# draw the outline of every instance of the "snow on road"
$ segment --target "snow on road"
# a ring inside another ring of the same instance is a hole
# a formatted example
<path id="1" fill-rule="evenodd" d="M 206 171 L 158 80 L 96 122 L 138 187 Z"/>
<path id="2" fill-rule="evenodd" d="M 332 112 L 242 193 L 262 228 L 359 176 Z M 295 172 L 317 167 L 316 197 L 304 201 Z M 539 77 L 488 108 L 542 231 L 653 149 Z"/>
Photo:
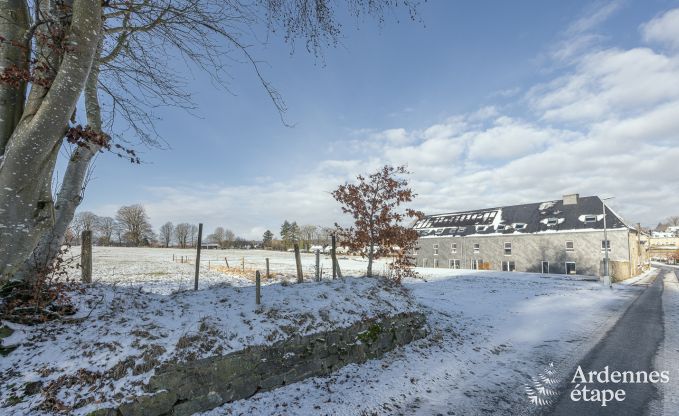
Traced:
<path id="1" fill-rule="evenodd" d="M 413 281 L 406 284 L 415 298 L 427 312 L 432 331 L 430 336 L 361 366 L 350 365 L 329 377 L 311 379 L 224 406 L 205 415 L 240 414 L 285 415 L 328 414 L 335 415 L 390 414 L 453 415 L 500 414 L 513 415 L 537 410 L 529 402 L 525 388 L 548 364 L 553 363 L 557 376 L 564 376 L 589 349 L 600 339 L 639 292 L 638 288 L 616 285 L 615 289 L 603 288 L 598 282 L 578 281 L 562 277 L 517 273 L 455 271 L 454 276 L 444 276 L 444 271 L 437 271 L 436 276 L 423 281 Z"/>
<path id="2" fill-rule="evenodd" d="M 662 298 L 664 321 L 664 339 L 660 346 L 654 362 L 654 368 L 659 371 L 670 371 L 671 383 L 657 385 L 660 390 L 661 399 L 654 402 L 651 407 L 651 415 L 668 416 L 679 415 L 679 393 L 676 387 L 679 374 L 679 268 L 669 268 L 664 264 L 665 269 L 661 271 L 660 277 L 663 278 L 664 288 Z"/>

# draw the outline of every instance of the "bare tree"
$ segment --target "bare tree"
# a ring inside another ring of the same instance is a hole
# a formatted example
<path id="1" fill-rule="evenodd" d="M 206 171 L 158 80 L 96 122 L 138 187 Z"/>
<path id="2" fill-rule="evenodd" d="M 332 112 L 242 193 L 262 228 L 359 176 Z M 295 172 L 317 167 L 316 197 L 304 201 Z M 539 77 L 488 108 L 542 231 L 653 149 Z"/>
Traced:
<path id="1" fill-rule="evenodd" d="M 194 224 L 190 224 L 189 228 L 189 232 L 190 246 L 192 247 L 196 247 L 198 230 L 198 226 Z"/>
<path id="2" fill-rule="evenodd" d="M 225 247 L 223 248 L 230 248 L 232 247 L 236 237 L 234 232 L 233 231 L 229 229 L 225 229 L 224 233 L 224 237 Z"/>
<path id="3" fill-rule="evenodd" d="M 126 241 L 134 246 L 140 246 L 148 239 L 152 238 L 152 229 L 147 215 L 143 206 L 139 204 L 127 206 L 122 207 L 117 211 L 116 219 L 121 225 L 124 230 L 124 237 Z"/>
<path id="4" fill-rule="evenodd" d="M 161 241 L 165 248 L 168 248 L 171 242 L 174 230 L 174 226 L 171 222 L 167 222 L 161 226 L 159 232 L 159 237 Z"/>
<path id="5" fill-rule="evenodd" d="M 670 226 L 679 226 L 679 216 L 671 216 L 667 218 L 667 224 Z"/>
<path id="6" fill-rule="evenodd" d="M 304 247 L 308 250 L 312 244 L 312 242 L 317 231 L 317 226 L 313 225 L 302 225 L 300 228 L 300 234 L 302 243 Z"/>
<path id="7" fill-rule="evenodd" d="M 219 248 L 224 248 L 225 242 L 225 231 L 223 227 L 217 227 L 212 234 L 210 234 L 207 238 L 207 240 L 217 244 L 221 247 Z"/>
<path id="8" fill-rule="evenodd" d="M 170 105 L 188 109 L 195 107 L 172 58 L 178 55 L 191 67 L 206 71 L 216 83 L 228 89 L 225 62 L 243 61 L 249 65 L 281 114 L 286 110 L 283 99 L 262 74 L 258 61 L 247 46 L 258 39 L 252 29 L 264 20 L 272 32 L 282 32 L 286 41 L 304 40 L 308 52 L 318 55 L 324 45 L 336 45 L 342 27 L 336 19 L 336 3 L 330 0 L 287 0 L 244 2 L 237 0 L 155 0 L 151 1 L 33 0 L 0 2 L 0 16 L 13 16 L 0 21 L 0 194 L 0 221 L 2 225 L 0 250 L 0 279 L 30 279 L 34 264 L 49 262 L 57 253 L 76 210 L 83 198 L 93 158 L 99 151 L 108 150 L 133 162 L 140 162 L 133 150 L 122 147 L 118 132 L 134 132 L 143 143 L 161 145 L 153 125 L 157 118 L 152 109 Z M 386 9 L 404 5 L 413 17 L 417 0 L 347 0 L 348 11 L 353 15 L 368 14 L 381 20 Z M 63 146 L 71 154 L 55 202 L 51 188 L 57 155 Z M 84 115 L 74 112 L 80 99 L 84 104 Z M 101 99 L 107 104 L 102 112 Z"/>
<path id="9" fill-rule="evenodd" d="M 192 225 L 187 223 L 180 223 L 175 226 L 174 234 L 178 245 L 182 248 L 186 248 L 188 243 L 191 232 Z"/>
<path id="10" fill-rule="evenodd" d="M 74 219 L 74 223 L 77 224 L 80 231 L 95 231 L 99 218 L 97 215 L 89 211 L 85 211 L 77 214 Z"/>
<path id="11" fill-rule="evenodd" d="M 110 217 L 99 217 L 96 228 L 97 228 L 99 236 L 100 244 L 106 246 L 110 245 L 112 241 L 112 237 L 115 229 L 116 224 L 114 218 Z"/>

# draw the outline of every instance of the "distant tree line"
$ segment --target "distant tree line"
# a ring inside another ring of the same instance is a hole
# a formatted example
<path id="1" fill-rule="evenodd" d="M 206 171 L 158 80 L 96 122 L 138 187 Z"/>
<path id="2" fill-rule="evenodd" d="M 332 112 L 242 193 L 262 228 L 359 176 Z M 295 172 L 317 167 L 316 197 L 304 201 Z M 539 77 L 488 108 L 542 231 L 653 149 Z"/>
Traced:
<path id="1" fill-rule="evenodd" d="M 185 222 L 175 224 L 168 222 L 161 225 L 156 233 L 153 229 L 143 204 L 135 204 L 120 207 L 114 217 L 101 216 L 89 211 L 84 211 L 75 215 L 68 232 L 68 238 L 71 244 L 79 245 L 82 231 L 88 230 L 92 232 L 94 244 L 102 246 L 159 247 L 168 247 L 191 248 L 196 246 L 198 237 L 198 225 Z M 233 231 L 222 226 L 218 226 L 210 233 L 206 235 L 204 230 L 202 242 L 215 244 L 221 249 L 237 249 L 264 248 L 274 250 L 286 250 L 292 248 L 294 243 L 299 243 L 302 250 L 309 250 L 313 245 L 325 246 L 330 244 L 330 237 L 333 231 L 332 227 L 325 227 L 314 225 L 299 225 L 294 221 L 285 220 L 281 227 L 280 238 L 268 229 L 264 234 L 261 241 L 252 240 L 237 236 Z"/>

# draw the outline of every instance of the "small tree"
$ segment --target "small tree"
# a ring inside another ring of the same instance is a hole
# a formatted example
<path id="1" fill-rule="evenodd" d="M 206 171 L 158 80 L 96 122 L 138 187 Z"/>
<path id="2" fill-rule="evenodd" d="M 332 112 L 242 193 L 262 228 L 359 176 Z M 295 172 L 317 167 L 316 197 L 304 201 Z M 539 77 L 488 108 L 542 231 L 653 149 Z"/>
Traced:
<path id="1" fill-rule="evenodd" d="M 99 242 L 101 245 L 108 246 L 111 244 L 112 239 L 115 229 L 115 220 L 110 217 L 100 217 L 98 222 L 96 228 L 100 237 Z"/>
<path id="2" fill-rule="evenodd" d="M 404 166 L 395 167 L 387 165 L 367 177 L 361 175 L 357 176 L 358 184 L 342 184 L 331 194 L 340 203 L 343 212 L 352 215 L 354 222 L 353 226 L 345 228 L 335 224 L 338 236 L 342 239 L 342 244 L 368 258 L 367 276 L 373 276 L 373 260 L 392 254 L 396 256 L 393 266 L 394 273 L 392 277 L 398 281 L 405 275 L 414 275 L 409 255 L 417 240 L 417 232 L 411 228 L 403 226 L 402 222 L 408 218 L 419 219 L 425 214 L 411 209 L 399 210 L 400 205 L 411 201 L 416 196 L 408 186 L 408 181 L 401 176 L 409 174 Z"/>
<path id="3" fill-rule="evenodd" d="M 280 235 L 283 242 L 286 248 L 287 248 L 289 242 L 292 241 L 291 232 L 291 224 L 287 221 L 289 220 L 285 220 L 281 227 Z"/>
<path id="4" fill-rule="evenodd" d="M 168 248 L 172 239 L 174 229 L 174 225 L 170 222 L 167 222 L 161 226 L 159 232 L 159 237 L 161 241 L 165 248 Z"/>
<path id="5" fill-rule="evenodd" d="M 263 247 L 267 248 L 271 248 L 273 239 L 273 234 L 270 230 L 266 230 L 263 235 Z"/>

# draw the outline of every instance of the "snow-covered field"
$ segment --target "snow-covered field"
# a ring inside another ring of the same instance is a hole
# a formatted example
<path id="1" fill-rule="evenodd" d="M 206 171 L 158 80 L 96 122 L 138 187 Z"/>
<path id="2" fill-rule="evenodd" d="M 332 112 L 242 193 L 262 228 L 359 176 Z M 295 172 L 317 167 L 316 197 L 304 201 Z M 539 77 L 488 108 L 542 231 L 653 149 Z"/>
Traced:
<path id="1" fill-rule="evenodd" d="M 248 345 L 274 342 L 295 333 L 311 333 L 348 324 L 364 317 L 417 309 L 427 313 L 432 335 L 365 364 L 348 366 L 331 376 L 308 380 L 226 405 L 207 414 L 346 415 L 377 414 L 516 414 L 534 409 L 526 396 L 526 386 L 550 363 L 564 375 L 603 334 L 640 290 L 630 285 L 616 285 L 612 291 L 595 282 L 553 275 L 438 269 L 419 269 L 425 280 L 408 280 L 402 287 L 386 285 L 381 280 L 358 277 L 300 284 L 288 284 L 288 276 L 295 274 L 293 254 L 249 250 L 203 251 L 199 291 L 185 290 L 193 287 L 194 265 L 172 262 L 172 256 L 191 256 L 189 250 L 97 248 L 94 254 L 94 285 L 78 297 L 79 313 L 69 322 L 54 322 L 31 328 L 13 325 L 17 332 L 4 342 L 23 345 L 0 362 L 0 403 L 13 407 L 0 407 L 0 414 L 27 415 L 39 414 L 38 405 L 47 413 L 61 407 L 71 414 L 84 414 L 96 408 L 120 402 L 138 392 L 160 362 L 191 359 L 236 351 Z M 280 274 L 262 288 L 262 308 L 254 306 L 254 289 L 250 277 L 234 270 L 217 269 L 225 254 L 233 268 L 245 256 L 246 270 L 264 269 L 264 258 L 270 258 L 271 271 Z M 344 256 L 340 261 L 344 276 L 365 274 L 365 260 Z M 305 274 L 311 278 L 315 258 L 303 254 Z M 324 270 L 330 270 L 329 258 L 322 258 Z"/>
<path id="2" fill-rule="evenodd" d="M 227 405 L 205 414 L 211 416 L 228 414 L 297 415 L 320 414 L 345 415 L 380 415 L 409 414 L 430 415 L 529 414 L 539 409 L 529 401 L 526 387 L 536 388 L 532 381 L 553 362 L 556 377 L 565 376 L 577 362 L 606 332 L 638 292 L 638 288 L 617 285 L 613 290 L 602 287 L 599 283 L 519 273 L 479 272 L 469 275 L 463 271 L 456 275 L 406 283 L 415 298 L 429 314 L 432 335 L 389 354 L 381 360 L 375 360 L 360 366 L 350 365 L 329 377 L 311 379 Z"/>
<path id="3" fill-rule="evenodd" d="M 196 249 L 186 249 L 93 247 L 93 281 L 101 283 L 114 283 L 118 285 L 139 288 L 144 291 L 164 294 L 194 288 L 195 263 Z M 270 273 L 272 277 L 269 281 L 263 279 L 263 284 L 287 280 L 292 281 L 296 279 L 295 253 L 263 250 L 202 250 L 199 283 L 199 288 L 205 288 L 216 284 L 249 285 L 253 282 L 255 270 L 259 270 L 263 277 L 266 269 L 266 258 L 269 258 Z M 344 275 L 353 276 L 365 274 L 367 261 L 358 256 L 338 255 L 340 269 Z M 310 253 L 300 253 L 305 279 L 311 280 L 315 273 L 315 255 Z M 332 277 L 331 256 L 321 254 L 320 267 L 324 280 Z M 74 264 L 79 261 L 80 247 L 76 245 L 68 256 Z M 378 260 L 374 266 L 375 273 L 384 273 L 388 264 L 384 261 Z M 81 271 L 73 269 L 69 275 L 78 280 Z M 245 273 L 241 270 L 244 261 Z"/>

